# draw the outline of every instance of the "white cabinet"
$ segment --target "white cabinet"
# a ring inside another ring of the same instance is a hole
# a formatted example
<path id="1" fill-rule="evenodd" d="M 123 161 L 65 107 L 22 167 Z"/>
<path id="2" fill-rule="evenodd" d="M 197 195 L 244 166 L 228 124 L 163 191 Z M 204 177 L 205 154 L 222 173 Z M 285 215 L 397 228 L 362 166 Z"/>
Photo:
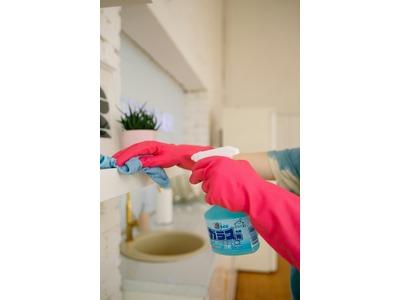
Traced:
<path id="1" fill-rule="evenodd" d="M 217 255 L 217 259 L 215 268 L 210 282 L 209 289 L 209 300 L 234 300 L 236 292 L 236 286 L 237 272 L 234 265 L 234 256 L 227 256 Z"/>
<path id="2" fill-rule="evenodd" d="M 261 236 L 259 236 L 260 248 L 254 253 L 247 255 L 242 256 L 238 256 L 234 258 L 234 266 L 236 270 L 250 271 L 257 272 L 272 272 L 277 270 L 277 257 L 276 253 L 264 240 Z"/>

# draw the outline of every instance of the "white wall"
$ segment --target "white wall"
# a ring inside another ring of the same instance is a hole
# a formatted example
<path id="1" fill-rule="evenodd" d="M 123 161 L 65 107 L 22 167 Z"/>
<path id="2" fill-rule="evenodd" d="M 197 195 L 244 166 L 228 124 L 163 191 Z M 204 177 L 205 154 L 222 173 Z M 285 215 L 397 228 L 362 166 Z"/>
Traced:
<path id="1" fill-rule="evenodd" d="M 160 132 L 159 137 L 165 141 L 177 143 L 210 144 L 210 113 L 221 101 L 222 69 L 222 0 L 216 0 L 198 1 L 186 0 L 184 1 L 156 1 L 148 6 L 179 49 L 185 55 L 191 66 L 205 84 L 207 91 L 194 91 L 185 93 L 179 84 L 155 61 L 129 37 L 122 32 L 121 37 L 120 57 L 121 61 L 121 98 L 125 100 L 130 99 L 140 103 L 147 102 L 149 108 L 154 108 L 159 111 L 171 113 L 174 118 L 174 130 L 168 133 Z M 132 192 L 135 215 L 142 209 L 149 211 L 154 209 L 154 198 L 157 192 L 152 188 Z M 124 227 L 125 215 L 122 211 L 122 227 Z M 129 8 L 132 9 L 140 9 L 140 5 Z M 125 13 L 122 17 L 128 17 Z"/>
<path id="2" fill-rule="evenodd" d="M 148 5 L 164 28 L 182 52 L 201 79 L 206 85 L 208 90 L 218 85 L 221 80 L 222 71 L 221 66 L 222 57 L 223 25 L 223 1 L 219 0 L 158 0 Z"/>
<path id="3" fill-rule="evenodd" d="M 299 128 L 297 120 L 299 116 L 299 0 L 231 0 L 227 1 L 217 0 L 159 0 L 147 5 L 185 57 L 207 88 L 207 92 L 192 94 L 188 99 L 196 99 L 198 107 L 208 107 L 210 114 L 210 140 L 212 145 L 218 145 L 221 137 L 219 131 L 222 126 L 222 106 L 230 106 L 269 107 L 277 110 L 277 148 L 295 146 L 299 140 Z M 194 123 L 198 123 L 203 117 L 199 117 Z M 187 137 L 193 136 L 186 133 Z"/>
<path id="4" fill-rule="evenodd" d="M 299 0 L 230 0 L 225 2 L 225 88 L 224 107 L 268 107 L 277 111 L 276 123 L 277 131 L 277 149 L 299 146 L 299 86 L 300 82 L 299 73 Z"/>
<path id="5" fill-rule="evenodd" d="M 176 82 L 141 50 L 128 36 L 122 33 L 121 36 L 121 47 L 120 51 L 121 59 L 121 98 L 123 101 L 132 100 L 136 103 L 147 103 L 146 107 L 157 112 L 170 114 L 173 118 L 173 128 L 168 132 L 159 131 L 158 138 L 165 141 L 175 143 L 183 143 L 184 115 L 185 96 L 182 90 Z"/>
<path id="6" fill-rule="evenodd" d="M 202 106 L 206 106 L 210 111 L 210 127 L 211 143 L 217 145 L 220 139 L 219 135 L 219 131 L 221 127 L 221 121 L 220 117 L 222 104 L 223 46 L 223 0 L 158 0 L 148 5 L 166 31 L 183 54 L 205 85 L 207 90 L 205 93 L 200 93 L 190 96 L 191 100 L 196 99 Z"/>
<path id="7" fill-rule="evenodd" d="M 121 45 L 120 49 L 121 69 L 121 106 L 127 102 L 134 104 L 142 104 L 146 102 L 146 107 L 151 110 L 155 110 L 158 114 L 169 115 L 173 118 L 172 127 L 169 131 L 158 130 L 157 134 L 157 139 L 173 143 L 185 143 L 185 138 L 184 133 L 185 111 L 186 103 L 185 99 L 186 95 L 176 81 L 172 78 L 125 34 L 121 32 Z M 155 210 L 155 198 L 157 194 L 157 188 L 153 186 L 148 188 L 137 189 L 131 192 L 135 217 L 138 217 L 141 211 L 150 212 Z M 125 211 L 122 209 L 121 220 L 121 227 L 125 229 Z M 125 198 L 121 197 L 121 205 L 125 204 Z"/>
<path id="8" fill-rule="evenodd" d="M 225 54 L 226 58 L 225 72 L 226 80 L 226 93 L 225 104 L 232 105 L 265 106 L 276 107 L 278 112 L 291 113 L 299 113 L 299 0 L 230 0 L 225 2 L 226 6 Z"/>
<path id="9" fill-rule="evenodd" d="M 280 150 L 281 149 L 299 147 L 300 145 L 300 137 L 299 133 L 300 123 L 300 118 L 298 114 L 289 114 L 279 113 L 276 118 L 277 122 L 276 126 L 277 132 L 277 136 L 276 149 Z"/>
<path id="10" fill-rule="evenodd" d="M 238 147 L 242 153 L 251 152 L 258 152 L 276 149 L 277 142 L 276 139 L 277 132 L 276 123 L 276 112 L 272 109 L 265 107 L 259 107 L 255 108 L 247 107 L 236 108 L 231 107 L 223 109 L 223 145 L 226 146 L 228 145 Z"/>

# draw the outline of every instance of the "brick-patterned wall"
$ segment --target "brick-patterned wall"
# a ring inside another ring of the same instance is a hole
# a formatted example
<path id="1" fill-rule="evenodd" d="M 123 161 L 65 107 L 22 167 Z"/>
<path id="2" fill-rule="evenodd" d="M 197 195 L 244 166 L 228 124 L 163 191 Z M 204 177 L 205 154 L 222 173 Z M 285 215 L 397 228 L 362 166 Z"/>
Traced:
<path id="1" fill-rule="evenodd" d="M 120 38 L 121 25 L 120 14 L 121 7 L 110 7 L 101 9 L 100 20 L 100 29 L 101 57 L 101 61 L 107 64 L 111 67 L 117 69 L 119 68 L 119 60 Z"/>
<path id="2" fill-rule="evenodd" d="M 111 138 L 101 138 L 101 153 L 109 155 L 113 154 L 119 147 L 119 134 L 120 130 L 116 121 L 118 113 L 115 108 L 115 104 L 119 103 L 120 93 L 120 55 L 119 57 L 121 24 L 120 15 L 120 7 L 101 8 L 100 21 L 101 34 L 100 39 L 101 60 L 100 64 L 101 68 L 101 85 L 105 92 L 110 103 L 110 113 L 109 117 Z M 122 282 L 119 268 L 120 262 L 119 246 L 121 238 L 120 231 L 120 215 L 119 198 L 113 198 L 100 203 L 100 209 L 101 213 L 100 218 L 101 229 L 100 252 L 100 294 L 102 300 L 122 300 L 121 283 Z"/>
<path id="3" fill-rule="evenodd" d="M 119 245 L 121 240 L 120 229 L 120 207 L 119 205 L 120 201 L 118 197 L 101 202 L 100 214 L 101 228 L 100 253 L 100 258 L 101 262 L 100 266 L 100 276 L 101 300 L 117 300 L 122 298 L 121 293 L 121 277 L 119 268 L 120 262 Z"/>
<path id="4" fill-rule="evenodd" d="M 108 101 L 110 110 L 107 117 L 110 127 L 109 132 L 112 138 L 101 138 L 101 153 L 107 155 L 111 155 L 120 149 L 119 148 L 120 131 L 121 133 L 120 125 L 117 121 L 119 117 L 119 113 L 116 107 L 119 103 L 121 92 L 120 63 L 120 38 L 121 26 L 120 7 L 101 8 L 100 21 L 100 56 L 101 86 L 105 93 Z"/>

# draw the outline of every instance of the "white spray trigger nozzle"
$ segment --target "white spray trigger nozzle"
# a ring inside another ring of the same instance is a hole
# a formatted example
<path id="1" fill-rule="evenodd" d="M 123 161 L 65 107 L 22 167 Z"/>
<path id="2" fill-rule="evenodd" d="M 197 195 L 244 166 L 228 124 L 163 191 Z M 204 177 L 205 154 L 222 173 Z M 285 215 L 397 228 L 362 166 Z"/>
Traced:
<path id="1" fill-rule="evenodd" d="M 240 153 L 239 149 L 231 146 L 224 146 L 226 147 L 221 147 L 209 150 L 197 152 L 191 156 L 191 159 L 196 162 L 203 158 L 215 156 L 220 156 L 227 157 L 231 158 L 236 155 Z"/>

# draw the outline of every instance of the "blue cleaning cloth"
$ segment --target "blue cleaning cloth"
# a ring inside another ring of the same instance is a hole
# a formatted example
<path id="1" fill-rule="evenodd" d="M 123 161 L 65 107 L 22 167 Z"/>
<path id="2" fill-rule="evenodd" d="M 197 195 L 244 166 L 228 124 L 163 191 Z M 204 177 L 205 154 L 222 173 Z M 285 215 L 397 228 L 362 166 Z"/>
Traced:
<path id="1" fill-rule="evenodd" d="M 164 169 L 157 167 L 153 167 L 151 168 L 147 167 L 143 167 L 140 160 L 136 157 L 130 159 L 121 167 L 117 166 L 116 161 L 114 158 L 100 154 L 100 169 L 117 168 L 119 172 L 126 175 L 135 173 L 139 172 L 147 174 L 148 176 L 162 188 L 167 188 L 170 186 L 169 179 Z"/>

